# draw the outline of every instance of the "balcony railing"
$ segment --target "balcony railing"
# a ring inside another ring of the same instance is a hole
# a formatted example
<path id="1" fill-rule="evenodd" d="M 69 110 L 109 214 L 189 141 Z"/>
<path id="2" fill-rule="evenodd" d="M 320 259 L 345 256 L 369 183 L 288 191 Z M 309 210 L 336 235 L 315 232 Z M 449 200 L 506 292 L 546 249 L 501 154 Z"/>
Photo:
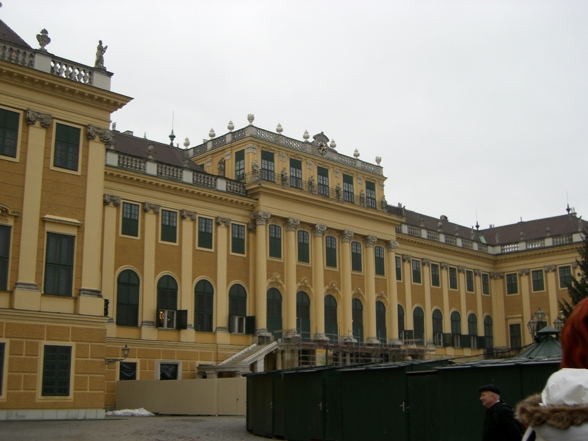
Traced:
<path id="1" fill-rule="evenodd" d="M 278 144 L 302 152 L 319 156 L 321 155 L 313 148 L 313 144 L 286 137 L 280 134 L 261 129 L 251 125 L 250 126 L 219 136 L 191 149 L 191 157 L 196 157 L 218 148 L 227 144 L 244 138 L 248 136 Z M 365 162 L 356 158 L 343 155 L 333 149 L 329 149 L 327 154 L 329 159 L 363 171 L 379 175 L 383 175 L 383 169 L 380 165 L 376 165 Z"/>
<path id="2" fill-rule="evenodd" d="M 363 193 L 358 194 L 345 191 L 341 188 L 334 188 L 321 184 L 319 184 L 315 181 L 305 181 L 297 177 L 289 176 L 270 170 L 263 169 L 256 172 L 244 174 L 244 181 L 248 183 L 260 181 L 264 182 L 268 182 L 285 187 L 293 188 L 298 190 L 344 203 L 366 207 L 381 211 L 387 210 L 387 203 L 384 201 L 377 201 L 373 198 L 369 198 Z"/>
<path id="3" fill-rule="evenodd" d="M 225 191 L 229 193 L 237 194 L 243 196 L 248 196 L 244 183 L 223 178 L 217 176 L 199 172 L 186 168 L 173 166 L 166 164 L 162 164 L 142 158 L 121 154 L 110 149 L 107 153 L 107 164 L 131 171 L 153 175 L 161 178 L 178 182 L 182 182 L 196 186 Z M 219 184 L 220 178 L 224 183 L 224 187 Z M 112 155 L 115 157 L 109 159 Z"/>
<path id="4" fill-rule="evenodd" d="M 103 89 L 110 90 L 110 79 L 113 74 L 102 68 L 97 68 L 88 66 L 53 55 L 44 50 L 38 49 L 31 49 L 12 44 L 5 42 L 0 42 L 0 59 L 5 61 L 51 74 L 55 76 L 76 82 L 97 87 Z"/>

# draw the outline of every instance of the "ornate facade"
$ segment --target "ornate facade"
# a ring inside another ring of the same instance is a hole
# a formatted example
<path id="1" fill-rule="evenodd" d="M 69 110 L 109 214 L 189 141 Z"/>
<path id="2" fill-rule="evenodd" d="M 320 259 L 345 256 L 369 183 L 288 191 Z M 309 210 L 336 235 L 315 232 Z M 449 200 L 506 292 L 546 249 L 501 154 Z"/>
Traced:
<path id="1" fill-rule="evenodd" d="M 412 357 L 479 356 L 493 348 L 520 347 L 533 341 L 525 326 L 539 308 L 546 313 L 545 321 L 551 325 L 558 315 L 557 299 L 566 296 L 585 222 L 573 214 L 481 230 L 467 228 L 387 204 L 384 194 L 385 179 L 382 167 L 340 153 L 323 133 L 297 140 L 283 136 L 279 124 L 275 133 L 256 127 L 250 114 L 248 125 L 236 131 L 230 122 L 225 133 L 194 147 L 180 148 L 109 129 L 111 114 L 131 100 L 110 90 L 110 74 L 101 65 L 91 68 L 51 55 L 45 48 L 33 49 L 1 22 L 4 33 L 0 58 L 0 347 L 0 412 L 11 418 L 90 418 L 103 416 L 103 408 L 115 405 L 116 380 L 189 378 L 230 374 L 232 365 L 249 368 L 237 355 L 257 343 L 263 348 L 251 369 Z M 125 344 L 131 350 L 124 362 L 107 364 L 105 359 L 119 357 Z"/>

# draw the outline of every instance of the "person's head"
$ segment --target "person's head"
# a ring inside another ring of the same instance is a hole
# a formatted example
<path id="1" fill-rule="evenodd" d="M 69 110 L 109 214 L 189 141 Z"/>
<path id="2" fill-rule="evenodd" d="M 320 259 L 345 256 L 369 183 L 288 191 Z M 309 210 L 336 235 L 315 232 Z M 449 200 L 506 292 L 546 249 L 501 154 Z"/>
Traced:
<path id="1" fill-rule="evenodd" d="M 489 408 L 493 406 L 500 398 L 500 390 L 497 385 L 492 384 L 487 385 L 479 387 L 480 396 L 480 400 L 485 408 Z"/>
<path id="2" fill-rule="evenodd" d="M 588 297 L 576 305 L 572 313 L 565 323 L 561 334 L 562 356 L 561 368 L 588 368 L 588 351 L 585 350 L 588 345 Z"/>

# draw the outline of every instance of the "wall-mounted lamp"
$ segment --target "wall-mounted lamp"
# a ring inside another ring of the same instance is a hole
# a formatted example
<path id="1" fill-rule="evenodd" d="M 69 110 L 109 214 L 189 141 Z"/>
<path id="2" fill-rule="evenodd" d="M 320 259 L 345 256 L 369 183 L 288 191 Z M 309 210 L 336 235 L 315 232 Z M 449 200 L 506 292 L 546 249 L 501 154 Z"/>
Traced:
<path id="1" fill-rule="evenodd" d="M 126 344 L 124 348 L 122 348 L 123 356 L 123 358 L 105 358 L 105 361 L 106 365 L 115 364 L 113 363 L 119 362 L 124 360 L 128 357 L 129 353 L 130 350 Z"/>

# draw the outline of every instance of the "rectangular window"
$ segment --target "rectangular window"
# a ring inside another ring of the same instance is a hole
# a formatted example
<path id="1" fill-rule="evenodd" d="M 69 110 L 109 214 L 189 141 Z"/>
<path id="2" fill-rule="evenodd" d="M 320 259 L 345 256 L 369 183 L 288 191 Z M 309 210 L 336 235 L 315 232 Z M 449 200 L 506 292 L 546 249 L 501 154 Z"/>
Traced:
<path id="1" fill-rule="evenodd" d="M 412 261 L 412 267 L 413 283 L 417 283 L 420 284 L 421 282 L 421 264 L 420 260 L 414 259 Z"/>
<path id="2" fill-rule="evenodd" d="M 243 180 L 245 177 L 245 151 L 243 150 L 238 150 L 240 151 L 235 152 L 235 180 Z"/>
<path id="3" fill-rule="evenodd" d="M 355 271 L 362 271 L 362 253 L 361 244 L 358 242 L 354 241 L 351 245 L 352 257 L 352 270 Z"/>
<path id="4" fill-rule="evenodd" d="M 401 259 L 399 256 L 395 256 L 396 277 L 396 280 L 401 281 L 402 279 L 402 272 Z"/>
<path id="5" fill-rule="evenodd" d="M 45 268 L 45 276 L 44 293 L 48 294 L 66 296 L 72 296 L 75 237 L 73 236 L 51 233 L 47 233 L 47 238 Z"/>
<path id="6" fill-rule="evenodd" d="M 485 273 L 483 273 L 482 276 L 482 294 L 488 295 L 490 294 L 489 281 L 489 275 Z"/>
<path id="7" fill-rule="evenodd" d="M 343 197 L 344 201 L 350 202 L 354 203 L 354 191 L 353 176 L 348 175 L 344 174 L 343 177 Z"/>
<path id="8" fill-rule="evenodd" d="M 375 271 L 376 275 L 385 275 L 385 267 L 384 252 L 384 248 L 379 246 L 376 246 L 374 252 L 375 250 Z"/>
<path id="9" fill-rule="evenodd" d="M 292 187 L 302 189 L 302 161 L 294 159 L 290 159 L 290 186 Z"/>
<path id="10" fill-rule="evenodd" d="M 474 276 L 473 271 L 470 270 L 466 270 L 466 290 L 469 292 L 474 292 Z"/>
<path id="11" fill-rule="evenodd" d="M 264 180 L 275 182 L 275 176 L 274 171 L 275 173 L 274 162 L 274 153 L 265 151 L 262 151 L 261 178 Z"/>
<path id="12" fill-rule="evenodd" d="M 300 229 L 297 234 L 298 238 L 298 261 L 301 262 L 309 263 L 309 233 Z"/>
<path id="13" fill-rule="evenodd" d="M 440 278 L 439 265 L 437 264 L 432 263 L 431 266 L 431 282 L 432 286 L 436 287 L 440 287 Z"/>
<path id="14" fill-rule="evenodd" d="M 513 349 L 521 348 L 522 346 L 521 333 L 521 328 L 520 324 L 511 324 L 509 325 L 510 337 L 510 347 Z"/>
<path id="15" fill-rule="evenodd" d="M 42 396 L 69 396 L 70 392 L 71 356 L 72 346 L 61 346 L 45 345 L 44 350 L 43 375 L 42 382 Z"/>
<path id="16" fill-rule="evenodd" d="M 57 167 L 77 171 L 78 169 L 80 142 L 80 137 L 81 129 L 57 123 L 56 126 L 55 147 L 54 156 L 54 166 Z"/>
<path id="17" fill-rule="evenodd" d="M 507 295 L 508 294 L 517 294 L 518 292 L 518 283 L 517 274 L 515 273 L 506 274 Z"/>
<path id="18" fill-rule="evenodd" d="M 336 238 L 332 236 L 326 236 L 326 266 L 331 267 L 337 267 L 337 245 Z"/>
<path id="19" fill-rule="evenodd" d="M 8 275 L 9 261 L 10 247 L 11 227 L 2 225 L 0 228 L 0 291 L 6 291 L 8 288 Z M 0 394 L 2 389 L 0 387 Z"/>
<path id="20" fill-rule="evenodd" d="M 213 220 L 209 218 L 199 217 L 198 220 L 198 247 L 202 248 L 211 249 L 213 248 Z"/>
<path id="21" fill-rule="evenodd" d="M 120 381 L 135 380 L 137 379 L 137 362 L 128 362 L 120 361 L 120 370 L 119 379 Z"/>
<path id="22" fill-rule="evenodd" d="M 455 267 L 449 267 L 449 285 L 450 289 L 456 290 L 458 289 L 458 285 L 457 270 Z"/>
<path id="23" fill-rule="evenodd" d="M 161 241 L 169 242 L 174 243 L 177 241 L 177 213 L 174 211 L 165 210 L 161 210 Z"/>
<path id="24" fill-rule="evenodd" d="M 245 254 L 245 225 L 233 224 L 231 226 L 231 252 L 237 254 Z"/>
<path id="25" fill-rule="evenodd" d="M 544 291 L 544 281 L 543 270 L 533 270 L 532 273 L 532 283 L 533 291 Z"/>
<path id="26" fill-rule="evenodd" d="M 370 208 L 376 208 L 376 196 L 375 183 L 370 181 L 366 181 L 366 206 Z"/>
<path id="27" fill-rule="evenodd" d="M 269 257 L 282 258 L 282 249 L 281 251 L 282 242 L 281 227 L 272 223 L 269 227 Z"/>
<path id="28" fill-rule="evenodd" d="M 569 266 L 563 266 L 559 268 L 559 276 L 560 288 L 566 288 L 571 285 L 572 281 L 571 267 Z"/>
<path id="29" fill-rule="evenodd" d="M 123 202 L 122 215 L 122 225 L 121 234 L 129 236 L 138 237 L 139 221 L 139 205 L 125 202 Z"/>
<path id="30" fill-rule="evenodd" d="M 160 362 L 159 365 L 159 380 L 179 380 L 179 370 L 180 364 L 177 362 Z"/>
<path id="31" fill-rule="evenodd" d="M 17 148 L 18 132 L 20 115 L 18 113 L 10 111 L 4 109 L 0 109 L 0 155 L 16 158 Z"/>
<path id="32" fill-rule="evenodd" d="M 329 190 L 329 179 L 328 168 L 317 167 L 317 172 L 318 194 L 328 196 L 330 195 Z"/>

